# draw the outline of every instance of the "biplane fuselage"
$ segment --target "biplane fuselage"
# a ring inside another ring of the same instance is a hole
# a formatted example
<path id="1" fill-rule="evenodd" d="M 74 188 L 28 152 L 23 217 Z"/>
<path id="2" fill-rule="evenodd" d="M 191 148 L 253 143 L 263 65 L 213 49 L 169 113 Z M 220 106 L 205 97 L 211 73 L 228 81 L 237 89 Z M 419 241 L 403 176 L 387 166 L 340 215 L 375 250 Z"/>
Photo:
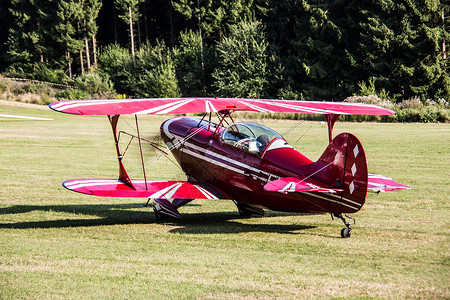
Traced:
<path id="1" fill-rule="evenodd" d="M 367 176 L 364 183 L 357 185 L 357 191 L 353 191 L 353 195 L 345 195 L 345 191 L 325 193 L 315 192 L 291 193 L 283 192 L 284 186 L 280 186 L 278 191 L 267 191 L 264 187 L 270 182 L 287 177 L 304 178 L 310 176 L 310 180 L 317 180 L 322 186 L 326 183 L 331 183 L 327 187 L 342 189 L 345 181 L 341 177 L 345 170 L 345 157 L 339 158 L 337 163 L 342 167 L 328 168 L 324 168 L 328 163 L 321 161 L 314 162 L 303 155 L 292 147 L 281 136 L 273 138 L 263 149 L 251 151 L 248 147 L 241 147 L 226 141 L 225 137 L 227 128 L 211 126 L 209 122 L 201 121 L 197 118 L 183 117 L 168 119 L 161 126 L 161 135 L 181 167 L 191 181 L 205 183 L 219 192 L 225 198 L 234 200 L 239 203 L 278 211 L 312 213 L 349 213 L 358 211 L 363 205 L 366 194 Z M 361 174 L 367 173 L 364 152 L 360 146 L 361 165 L 360 170 Z M 239 126 L 239 122 L 230 126 Z M 258 129 L 261 125 L 254 124 Z M 244 123 L 251 127 L 251 123 Z"/>

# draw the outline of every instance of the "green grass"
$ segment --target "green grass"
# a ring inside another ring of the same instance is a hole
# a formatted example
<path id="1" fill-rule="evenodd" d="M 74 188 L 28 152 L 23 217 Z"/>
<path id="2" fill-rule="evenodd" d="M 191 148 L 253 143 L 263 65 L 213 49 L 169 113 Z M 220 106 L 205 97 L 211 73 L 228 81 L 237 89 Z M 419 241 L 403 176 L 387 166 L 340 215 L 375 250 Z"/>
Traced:
<path id="1" fill-rule="evenodd" d="M 403 298 L 450 298 L 449 206 L 450 124 L 436 124 L 336 123 L 335 133 L 349 131 L 358 136 L 365 147 L 370 171 L 395 178 L 398 182 L 410 185 L 413 190 L 369 195 L 365 207 L 354 216 L 357 220 L 351 239 L 339 239 L 342 222 L 330 219 L 328 215 L 300 215 L 271 212 L 265 218 L 240 218 L 232 201 L 197 200 L 179 210 L 185 216 L 181 222 L 156 223 L 152 209 L 136 206 L 146 200 L 89 197 L 65 190 L 61 185 L 62 181 L 74 178 L 117 178 L 117 165 L 110 127 L 106 117 L 85 117 L 60 114 L 44 109 L 26 108 L 0 104 L 0 113 L 50 117 L 55 121 L 33 121 L 0 118 L 0 299 L 46 298 L 55 299 L 82 298 L 208 299 L 233 298 L 261 299 L 340 298 L 398 299 Z M 299 150 L 312 159 L 317 159 L 326 147 L 327 141 L 326 125 L 315 122 L 305 122 L 285 137 Z M 153 179 L 185 179 L 183 172 L 169 161 L 162 160 L 152 166 L 149 176 Z M 150 116 L 141 118 L 141 126 L 148 138 L 157 133 L 161 122 L 167 117 Z M 296 123 L 289 121 L 265 121 L 265 124 L 282 133 Z M 133 148 L 124 159 L 131 171 L 140 162 Z M 147 148 L 145 155 L 149 157 L 154 151 Z M 127 122 L 133 125 L 134 119 L 126 116 Z"/>

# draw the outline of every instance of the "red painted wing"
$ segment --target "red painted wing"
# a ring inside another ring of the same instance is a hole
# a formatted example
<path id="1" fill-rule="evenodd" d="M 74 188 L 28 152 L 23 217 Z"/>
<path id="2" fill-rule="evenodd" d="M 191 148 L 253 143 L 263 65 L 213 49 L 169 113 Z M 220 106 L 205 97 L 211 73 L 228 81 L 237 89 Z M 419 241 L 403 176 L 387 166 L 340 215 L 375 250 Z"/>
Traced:
<path id="1" fill-rule="evenodd" d="M 147 181 L 147 190 L 144 180 L 133 180 L 132 183 L 136 189 L 131 188 L 119 180 L 107 179 L 75 179 L 66 181 L 63 184 L 64 187 L 70 190 L 89 195 L 112 197 L 128 197 L 151 198 L 162 198 L 201 199 L 218 199 L 219 196 L 199 185 L 181 181 Z"/>
<path id="2" fill-rule="evenodd" d="M 391 178 L 381 175 L 376 174 L 368 173 L 368 191 L 377 192 L 382 192 L 398 190 L 405 190 L 410 189 L 410 187 L 405 185 L 400 184 L 396 182 Z"/>
<path id="3" fill-rule="evenodd" d="M 55 102 L 49 105 L 50 108 L 56 111 L 72 114 L 85 115 L 110 115 L 133 114 L 168 114 L 191 113 L 204 113 L 221 111 L 226 110 L 239 110 L 275 113 L 337 114 L 382 115 L 389 115 L 394 114 L 394 111 L 373 105 L 357 103 L 335 102 L 299 101 L 287 100 L 275 100 L 232 98 L 156 98 L 154 99 L 120 99 L 98 100 L 72 100 Z"/>
<path id="4" fill-rule="evenodd" d="M 335 193 L 339 191 L 343 191 L 343 189 L 334 189 L 330 187 L 326 187 L 319 183 L 308 179 L 303 179 L 291 177 L 282 178 L 277 180 L 272 181 L 265 185 L 264 188 L 267 191 L 276 191 L 281 193 L 300 192 L 318 192 L 331 193 Z"/>

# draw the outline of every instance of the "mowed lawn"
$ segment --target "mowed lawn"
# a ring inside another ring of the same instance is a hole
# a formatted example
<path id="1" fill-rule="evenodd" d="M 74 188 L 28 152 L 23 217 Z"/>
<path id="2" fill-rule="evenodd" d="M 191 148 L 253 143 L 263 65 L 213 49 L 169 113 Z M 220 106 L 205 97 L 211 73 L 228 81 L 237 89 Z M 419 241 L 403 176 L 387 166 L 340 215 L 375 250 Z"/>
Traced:
<path id="1" fill-rule="evenodd" d="M 411 190 L 369 195 L 361 211 L 353 215 L 357 219 L 350 239 L 339 238 L 343 223 L 326 215 L 301 215 L 270 212 L 263 218 L 241 218 L 231 201 L 197 200 L 179 210 L 185 219 L 178 222 L 157 223 L 151 208 L 137 206 L 147 199 L 123 199 L 92 197 L 65 190 L 61 185 L 64 180 L 78 178 L 117 178 L 118 169 L 111 129 L 106 117 L 88 117 L 60 114 L 44 108 L 14 106 L 1 103 L 0 113 L 52 118 L 53 122 L 0 118 L 0 299 L 68 299 L 72 298 L 93 299 L 103 298 L 124 299 L 233 299 L 375 298 L 388 299 L 411 298 L 450 298 L 450 225 L 449 195 L 450 191 L 450 124 L 434 124 L 336 123 L 335 133 L 349 131 L 359 137 L 366 151 L 370 171 L 388 176 L 411 186 Z M 328 144 L 326 125 L 318 122 L 304 122 L 286 136 L 287 140 L 311 159 L 317 159 Z M 168 159 L 162 158 L 148 167 L 147 176 L 153 179 L 185 179 L 181 170 Z M 159 130 L 159 125 L 168 116 L 142 116 L 140 125 L 145 137 L 152 138 Z M 134 141 L 124 159 L 130 173 L 138 166 L 139 158 Z M 283 134 L 298 122 L 262 120 L 264 124 Z M 124 117 L 122 129 L 132 132 L 135 119 Z M 155 153 L 147 146 L 144 154 L 147 162 Z M 126 146 L 128 140 L 124 135 L 121 142 Z"/>

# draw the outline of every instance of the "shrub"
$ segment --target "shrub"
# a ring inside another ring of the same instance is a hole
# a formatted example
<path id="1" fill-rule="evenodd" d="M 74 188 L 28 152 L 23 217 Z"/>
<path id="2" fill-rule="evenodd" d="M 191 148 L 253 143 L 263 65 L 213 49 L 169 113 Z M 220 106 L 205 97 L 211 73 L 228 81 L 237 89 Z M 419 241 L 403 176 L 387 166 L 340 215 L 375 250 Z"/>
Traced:
<path id="1" fill-rule="evenodd" d="M 61 91 L 55 94 L 57 95 L 54 96 L 60 100 L 72 100 L 85 99 L 89 99 L 91 98 L 91 94 L 83 90 L 79 89 L 76 89 L 68 88 L 66 89 Z"/>
<path id="2" fill-rule="evenodd" d="M 395 105 L 390 101 L 383 99 L 376 95 L 369 95 L 365 96 L 355 96 L 347 97 L 343 102 L 358 103 L 372 104 L 376 105 L 390 109 L 394 109 Z"/>
<path id="3" fill-rule="evenodd" d="M 32 79 L 42 81 L 54 83 L 64 84 L 71 83 L 70 78 L 65 74 L 63 70 L 56 69 L 52 69 L 42 63 L 39 62 L 34 64 L 28 65 L 24 65 L 22 69 L 22 67 L 17 67 L 11 66 L 5 74 L 7 77 Z"/>
<path id="4" fill-rule="evenodd" d="M 104 95 L 103 94 L 115 92 L 113 85 L 107 74 L 100 75 L 98 72 L 88 72 L 80 76 L 75 79 L 75 85 L 80 89 L 90 94 Z"/>
<path id="5" fill-rule="evenodd" d="M 129 54 L 127 50 L 117 45 L 106 46 L 103 50 L 99 58 L 101 71 L 109 75 L 119 93 L 131 95 L 137 97 L 176 97 L 180 96 L 180 92 L 177 79 L 175 75 L 175 69 L 170 49 L 165 46 L 164 42 L 158 42 L 153 46 L 149 43 L 143 45 L 141 49 L 136 53 L 134 58 Z"/>
<path id="6" fill-rule="evenodd" d="M 178 85 L 178 81 L 175 74 L 175 68 L 172 57 L 171 52 L 162 41 L 158 42 L 154 46 L 147 42 L 136 54 L 133 67 L 134 75 L 131 79 L 129 89 L 134 96 L 143 97 L 177 97 L 181 96 L 180 90 Z"/>
<path id="7" fill-rule="evenodd" d="M 401 109 L 415 109 L 419 110 L 423 109 L 424 105 L 420 99 L 420 98 L 416 96 L 406 100 L 404 100 L 401 102 L 397 104 L 397 107 Z"/>
<path id="8" fill-rule="evenodd" d="M 215 62 L 214 53 L 211 47 L 204 43 L 202 44 L 202 40 L 200 34 L 191 30 L 180 33 L 180 43 L 179 47 L 173 49 L 173 54 L 177 79 L 183 96 L 203 96 L 207 95 L 206 88 L 212 85 L 212 81 L 211 75 Z"/>
<path id="9" fill-rule="evenodd" d="M 435 101 L 428 99 L 423 103 L 418 97 L 414 97 L 403 101 L 398 104 L 395 110 L 397 114 L 396 120 L 402 122 L 449 122 L 449 103 L 444 99 L 439 99 Z"/>
<path id="10" fill-rule="evenodd" d="M 302 93 L 298 94 L 294 91 L 292 90 L 291 86 L 286 86 L 288 87 L 281 88 L 278 90 L 277 97 L 278 99 L 295 100 L 304 100 Z"/>
<path id="11" fill-rule="evenodd" d="M 344 100 L 346 102 L 374 104 L 396 111 L 396 115 L 384 116 L 345 116 L 341 117 L 341 120 L 354 121 L 373 121 L 396 122 L 448 122 L 449 120 L 448 114 L 449 104 L 446 100 L 442 98 L 435 101 L 428 99 L 424 102 L 417 96 L 407 99 L 395 104 L 389 101 L 383 100 L 379 97 L 375 95 L 368 96 L 355 96 L 349 97 Z"/>
<path id="12" fill-rule="evenodd" d="M 129 93 L 129 79 L 134 76 L 133 73 L 133 60 L 128 50 L 124 48 L 117 44 L 111 44 L 101 49 L 98 59 L 99 65 L 101 72 L 108 75 L 112 82 L 117 92 L 126 94 Z"/>
<path id="13" fill-rule="evenodd" d="M 375 78 L 371 77 L 370 77 L 367 83 L 363 81 L 358 83 L 358 88 L 359 88 L 358 92 L 356 96 L 360 95 L 365 96 L 376 96 L 383 100 L 383 101 L 387 101 L 392 100 L 389 98 L 391 98 L 388 92 L 384 89 L 376 89 Z"/>
<path id="14" fill-rule="evenodd" d="M 71 82 L 70 77 L 66 76 L 63 70 L 53 69 L 51 69 L 44 64 L 42 63 L 37 63 L 34 65 L 34 69 L 33 71 L 28 78 L 43 81 L 62 84 L 69 83 Z"/>
<path id="15" fill-rule="evenodd" d="M 217 48 L 218 56 L 218 64 L 212 75 L 214 81 L 213 86 L 219 96 L 256 98 L 263 97 L 265 89 L 267 85 L 267 52 L 268 44 L 264 32 L 262 24 L 257 21 L 249 21 L 244 20 L 234 25 L 230 26 L 230 33 L 225 37 L 221 41 Z"/>
<path id="16" fill-rule="evenodd" d="M 9 80 L 0 80 L 0 93 L 4 93 L 5 92 L 10 91 L 11 85 L 11 81 Z"/>

